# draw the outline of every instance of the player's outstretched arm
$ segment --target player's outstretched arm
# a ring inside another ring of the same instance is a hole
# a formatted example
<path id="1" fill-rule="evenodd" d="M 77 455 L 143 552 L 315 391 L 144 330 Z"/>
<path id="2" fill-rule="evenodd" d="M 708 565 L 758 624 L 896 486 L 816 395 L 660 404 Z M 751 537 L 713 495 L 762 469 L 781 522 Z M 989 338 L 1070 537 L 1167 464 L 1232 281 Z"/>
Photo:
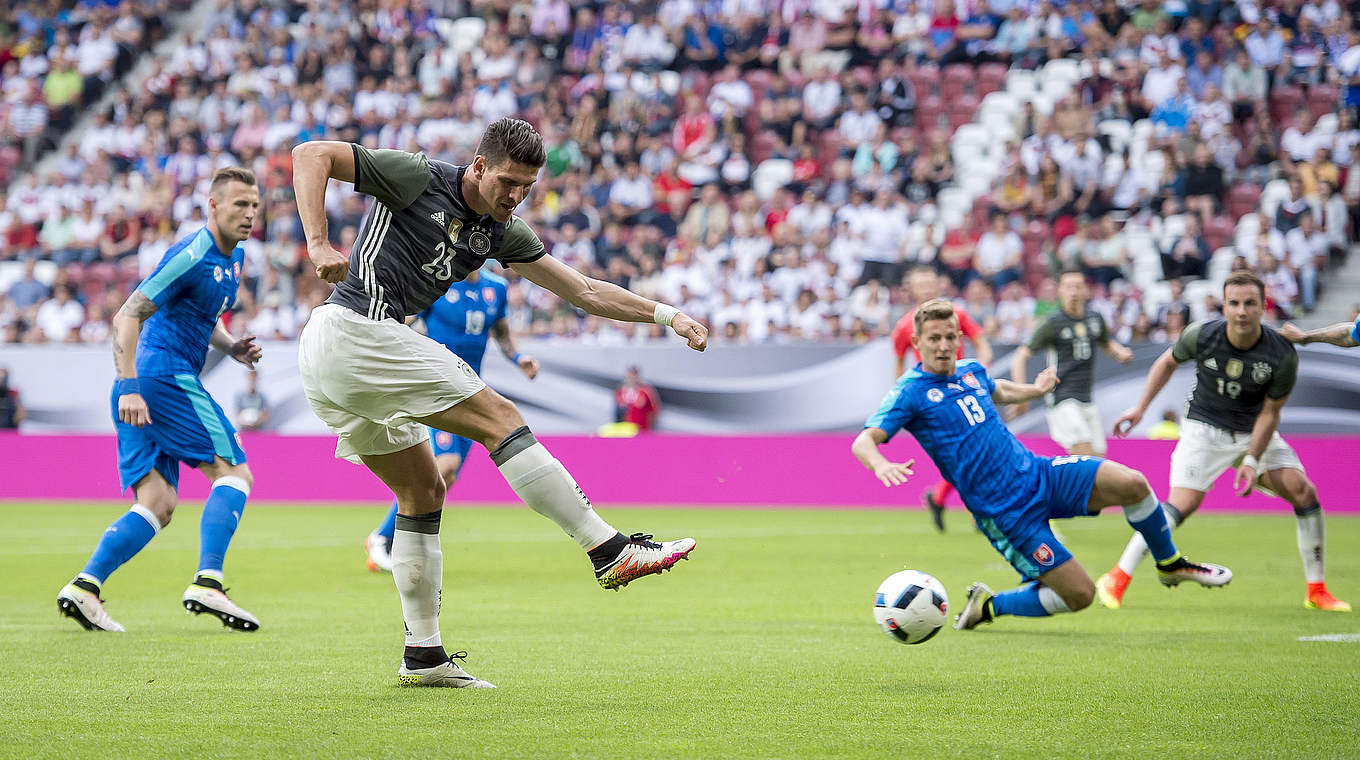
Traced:
<path id="1" fill-rule="evenodd" d="M 298 210 L 306 240 L 308 255 L 316 269 L 317 275 L 329 283 L 336 283 L 344 279 L 348 271 L 348 258 L 331 247 L 325 210 L 325 193 L 328 181 L 334 179 L 353 183 L 356 177 L 354 149 L 349 143 L 333 141 L 312 141 L 299 144 L 292 150 L 293 166 L 293 183 Z"/>
<path id="2" fill-rule="evenodd" d="M 690 348 L 702 352 L 707 346 L 707 328 L 671 306 L 647 299 L 611 283 L 588 277 L 549 255 L 544 255 L 532 262 L 512 262 L 510 267 L 534 283 L 552 292 L 575 306 L 595 315 L 620 321 L 637 322 L 652 322 L 670 326 L 674 332 L 687 340 Z"/>
<path id="3" fill-rule="evenodd" d="M 1110 337 L 1102 346 L 1105 353 L 1120 363 L 1127 363 L 1133 359 L 1133 354 L 1132 350 Z"/>
<path id="4" fill-rule="evenodd" d="M 1155 361 L 1148 374 L 1143 394 L 1137 405 L 1121 414 L 1114 426 L 1114 434 L 1118 437 L 1126 437 L 1141 420 L 1151 403 L 1169 380 L 1179 364 L 1172 348 L 1167 350 Z"/>
<path id="5" fill-rule="evenodd" d="M 118 391 L 118 409 L 119 419 L 127 424 L 139 427 L 152 423 L 144 398 L 140 395 L 136 368 L 136 348 L 145 321 L 157 311 L 158 306 L 140 290 L 135 289 L 112 319 L 112 339 Z"/>
<path id="6" fill-rule="evenodd" d="M 1277 331 L 1292 343 L 1305 344 L 1318 342 L 1331 344 L 1341 347 L 1355 347 L 1359 345 L 1355 333 L 1360 332 L 1359 323 L 1342 322 L 1326 327 L 1306 332 L 1292 323 L 1287 323 Z"/>
<path id="7" fill-rule="evenodd" d="M 901 463 L 890 462 L 880 451 L 879 446 L 887 441 L 888 435 L 884 430 L 874 427 L 863 428 L 852 444 L 852 453 L 887 487 L 904 484 L 913 473 L 912 467 L 914 459 Z"/>
<path id="8" fill-rule="evenodd" d="M 1047 367 L 1037 375 L 1033 383 L 1023 383 L 1002 379 L 994 379 L 994 388 L 991 397 L 994 402 L 1000 404 L 1010 404 L 1023 403 L 1040 398 L 1054 389 L 1059 382 L 1055 367 Z"/>
<path id="9" fill-rule="evenodd" d="M 501 319 L 492 324 L 491 333 L 503 354 L 519 367 L 522 372 L 531 380 L 535 378 L 539 370 L 539 363 L 534 357 L 518 351 L 507 320 Z"/>

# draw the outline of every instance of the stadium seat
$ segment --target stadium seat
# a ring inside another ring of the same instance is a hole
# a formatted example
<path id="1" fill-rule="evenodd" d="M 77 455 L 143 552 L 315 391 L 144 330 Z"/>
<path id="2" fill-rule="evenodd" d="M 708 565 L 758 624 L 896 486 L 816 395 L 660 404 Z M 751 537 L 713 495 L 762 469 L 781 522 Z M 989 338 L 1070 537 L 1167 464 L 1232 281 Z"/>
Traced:
<path id="1" fill-rule="evenodd" d="M 1127 121 L 1120 119 L 1108 119 L 1099 123 L 1096 132 L 1107 137 L 1109 144 L 1109 150 L 1114 153 L 1118 153 L 1128 146 L 1132 135 L 1132 125 Z"/>
<path id="2" fill-rule="evenodd" d="M 1260 187 L 1251 183 L 1239 183 L 1234 185 L 1229 192 L 1227 205 L 1229 216 L 1239 220 L 1255 211 L 1262 192 Z"/>
<path id="3" fill-rule="evenodd" d="M 952 64 L 944 68 L 941 86 L 941 95 L 947 100 L 974 91 L 976 72 L 972 66 L 967 64 Z"/>
<path id="4" fill-rule="evenodd" d="M 1314 117 L 1321 117 L 1322 115 L 1335 112 L 1341 103 L 1341 92 L 1336 86 L 1319 84 L 1310 87 L 1307 97 L 1308 109 Z"/>
<path id="5" fill-rule="evenodd" d="M 1030 100 L 1037 89 L 1034 73 L 1023 69 L 1013 68 L 1006 74 L 1006 91 L 1022 102 Z"/>
<path id="6" fill-rule="evenodd" d="M 1237 251 L 1229 246 L 1215 251 L 1211 257 L 1207 267 L 1208 282 L 1212 283 L 1211 290 L 1215 292 L 1230 273 L 1233 263 L 1237 256 Z M 1187 287 L 1187 303 L 1197 303 L 1189 300 L 1189 290 Z M 1197 302 L 1203 302 L 1202 294 Z"/>
<path id="7" fill-rule="evenodd" d="M 928 97 L 937 95 L 940 78 L 940 70 L 932 66 L 922 66 L 914 69 L 908 75 L 913 85 L 918 103 Z"/>
<path id="8" fill-rule="evenodd" d="M 1209 279 L 1198 279 L 1189 281 L 1186 285 L 1182 298 L 1191 308 L 1193 318 L 1200 319 L 1204 310 L 1203 304 L 1207 295 L 1217 295 L 1221 287 L 1222 280 L 1226 278 L 1228 273 L 1226 269 L 1220 277 L 1214 277 L 1212 271 L 1212 262 L 1219 258 L 1220 250 L 1211 258 L 1210 275 Z M 1231 268 L 1231 256 L 1226 261 L 1228 267 Z"/>
<path id="9" fill-rule="evenodd" d="M 961 227 L 966 219 L 972 204 L 972 199 L 962 187 L 953 186 L 942 189 L 937 196 L 937 201 L 940 222 L 946 230 L 952 230 Z"/>
<path id="10" fill-rule="evenodd" d="M 962 93 L 955 97 L 947 99 L 947 110 L 951 129 L 956 130 L 960 127 L 973 121 L 978 109 L 978 97 L 968 93 Z"/>
<path id="11" fill-rule="evenodd" d="M 1231 244 L 1234 233 L 1234 227 L 1232 219 L 1226 216 L 1216 216 L 1210 220 L 1203 230 L 1203 235 L 1211 251 Z"/>
<path id="12" fill-rule="evenodd" d="M 940 120 L 943 110 L 942 99 L 938 96 L 933 95 L 923 98 L 918 97 L 916 116 L 916 125 L 921 132 L 927 133 L 941 127 Z"/>
<path id="13" fill-rule="evenodd" d="M 976 91 L 979 96 L 984 96 L 993 92 L 1002 91 L 1006 84 L 1007 68 L 1004 64 L 994 63 L 987 63 L 977 67 Z"/>
<path id="14" fill-rule="evenodd" d="M 1304 94 L 1300 88 L 1290 85 L 1283 85 L 1274 87 L 1269 96 L 1269 106 L 1271 118 L 1282 128 L 1284 123 L 1293 119 L 1294 114 L 1304 102 Z"/>
<path id="15" fill-rule="evenodd" d="M 475 16 L 465 16 L 452 22 L 448 38 L 449 49 L 455 58 L 461 57 L 463 53 L 473 50 L 480 44 L 485 34 L 487 24 L 483 18 Z"/>
<path id="16" fill-rule="evenodd" d="M 1155 319 L 1160 308 L 1171 301 L 1171 288 L 1170 283 L 1160 279 L 1156 279 L 1139 288 L 1143 290 L 1143 311 L 1149 319 Z M 1159 266 L 1157 273 L 1160 278 L 1161 271 Z"/>

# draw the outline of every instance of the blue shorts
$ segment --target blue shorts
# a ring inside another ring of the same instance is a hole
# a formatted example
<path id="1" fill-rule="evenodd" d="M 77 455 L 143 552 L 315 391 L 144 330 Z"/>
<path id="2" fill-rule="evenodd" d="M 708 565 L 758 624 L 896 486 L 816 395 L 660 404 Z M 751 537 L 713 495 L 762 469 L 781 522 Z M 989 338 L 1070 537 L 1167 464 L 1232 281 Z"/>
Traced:
<path id="1" fill-rule="evenodd" d="M 995 548 L 1025 580 L 1032 580 L 1072 559 L 1072 555 L 1054 535 L 1048 523 L 1050 519 L 1089 516 L 1088 505 L 1097 472 L 1104 458 L 1088 456 L 1064 456 L 1060 457 L 1036 457 L 1038 488 L 1030 500 L 1014 511 L 992 517 L 977 516 L 977 524 Z"/>
<path id="2" fill-rule="evenodd" d="M 430 428 L 431 443 L 436 457 L 453 454 L 460 457 L 459 470 L 466 461 L 468 453 L 472 445 L 472 440 L 433 428 Z"/>
<path id="3" fill-rule="evenodd" d="M 152 424 L 139 428 L 122 422 L 118 416 L 118 396 L 116 384 L 111 394 L 111 408 L 117 434 L 120 482 L 124 490 L 132 487 L 154 469 L 173 487 L 178 487 L 178 461 L 194 466 L 213 461 L 216 456 L 232 464 L 241 464 L 247 461 L 236 431 L 221 408 L 206 391 L 197 376 L 188 373 L 171 376 L 153 376 L 139 378 L 140 392 L 148 407 Z"/>

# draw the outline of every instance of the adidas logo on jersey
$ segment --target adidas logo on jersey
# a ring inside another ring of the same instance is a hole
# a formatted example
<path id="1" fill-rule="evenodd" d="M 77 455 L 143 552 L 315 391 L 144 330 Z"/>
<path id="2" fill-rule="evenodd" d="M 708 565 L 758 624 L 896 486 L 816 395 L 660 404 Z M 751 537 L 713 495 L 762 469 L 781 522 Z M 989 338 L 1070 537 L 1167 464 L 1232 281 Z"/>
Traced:
<path id="1" fill-rule="evenodd" d="M 430 218 L 442 227 L 445 225 L 446 216 L 443 211 L 439 211 L 431 214 Z"/>
<path id="2" fill-rule="evenodd" d="M 1217 371 L 1218 367 L 1217 363 L 1214 357 L 1210 357 L 1204 362 L 1204 366 L 1209 369 Z"/>

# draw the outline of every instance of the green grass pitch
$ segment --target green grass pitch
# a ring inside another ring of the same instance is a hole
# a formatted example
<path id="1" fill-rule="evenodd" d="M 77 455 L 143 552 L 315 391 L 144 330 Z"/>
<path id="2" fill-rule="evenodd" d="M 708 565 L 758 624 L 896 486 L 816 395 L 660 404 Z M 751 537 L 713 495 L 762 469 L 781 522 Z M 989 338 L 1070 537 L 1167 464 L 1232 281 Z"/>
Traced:
<path id="1" fill-rule="evenodd" d="M 383 507 L 250 505 L 227 560 L 227 579 L 235 597 L 263 620 L 258 634 L 230 633 L 209 616 L 186 617 L 178 601 L 196 562 L 198 510 L 185 504 L 167 530 L 105 586 L 110 611 L 131 631 L 127 635 L 89 634 L 56 613 L 55 592 L 80 568 L 102 529 L 125 508 L 116 505 L 0 504 L 0 757 L 176 758 L 231 757 L 804 758 L 818 757 L 1353 758 L 1360 754 L 1360 641 L 1300 641 L 1301 636 L 1360 633 L 1360 615 L 1306 611 L 1292 515 L 1197 517 L 1176 534 L 1186 554 L 1233 566 L 1237 579 L 1225 590 L 1163 589 L 1145 567 L 1118 612 L 1097 608 L 1046 620 L 1007 619 L 972 633 L 946 630 L 923 646 L 902 646 L 878 631 L 871 616 L 872 594 L 882 578 L 906 566 L 936 574 L 950 591 L 952 614 L 973 579 L 1007 589 L 1017 579 L 958 510 L 949 513 L 951 533 L 936 535 L 922 512 L 601 508 L 620 529 L 697 538 L 694 558 L 662 577 L 644 579 L 616 594 L 599 589 L 581 552 L 550 523 L 525 508 L 448 508 L 444 517 L 443 635 L 448 648 L 469 650 L 467 669 L 501 687 L 487 692 L 401 688 L 394 679 L 402 644 L 399 603 L 389 576 L 365 572 L 361 544 Z M 1062 523 L 1074 555 L 1096 574 L 1113 562 L 1129 531 L 1117 514 Z M 1328 523 L 1330 587 L 1341 598 L 1360 603 L 1360 519 L 1334 516 Z"/>

